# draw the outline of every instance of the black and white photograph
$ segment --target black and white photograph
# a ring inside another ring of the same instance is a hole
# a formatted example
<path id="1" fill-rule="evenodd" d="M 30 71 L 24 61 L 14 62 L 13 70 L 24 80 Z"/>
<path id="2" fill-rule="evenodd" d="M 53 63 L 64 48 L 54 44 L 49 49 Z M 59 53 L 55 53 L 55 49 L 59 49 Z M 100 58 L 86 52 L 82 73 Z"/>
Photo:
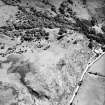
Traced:
<path id="1" fill-rule="evenodd" d="M 0 0 L 0 105 L 105 105 L 105 0 Z"/>

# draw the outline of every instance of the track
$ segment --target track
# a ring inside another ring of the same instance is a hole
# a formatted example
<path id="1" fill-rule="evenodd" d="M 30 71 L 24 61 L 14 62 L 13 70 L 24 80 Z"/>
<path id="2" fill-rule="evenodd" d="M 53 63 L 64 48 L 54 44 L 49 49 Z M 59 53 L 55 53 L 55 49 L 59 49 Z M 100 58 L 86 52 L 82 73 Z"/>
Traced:
<path id="1" fill-rule="evenodd" d="M 105 53 L 104 51 L 101 55 L 96 58 L 93 62 L 89 62 L 87 66 L 82 74 L 80 79 L 76 88 L 70 101 L 68 104 L 68 105 L 72 105 L 72 103 L 80 88 L 82 84 L 83 80 L 83 79 L 85 75 L 92 65 L 100 59 Z"/>

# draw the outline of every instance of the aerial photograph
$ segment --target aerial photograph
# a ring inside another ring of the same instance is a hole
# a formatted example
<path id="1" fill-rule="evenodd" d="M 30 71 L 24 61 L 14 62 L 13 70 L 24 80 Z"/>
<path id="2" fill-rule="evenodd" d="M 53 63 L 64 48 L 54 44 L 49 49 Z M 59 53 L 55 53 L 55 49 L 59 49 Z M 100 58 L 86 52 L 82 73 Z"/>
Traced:
<path id="1" fill-rule="evenodd" d="M 0 105 L 105 105 L 105 0 L 0 0 Z"/>

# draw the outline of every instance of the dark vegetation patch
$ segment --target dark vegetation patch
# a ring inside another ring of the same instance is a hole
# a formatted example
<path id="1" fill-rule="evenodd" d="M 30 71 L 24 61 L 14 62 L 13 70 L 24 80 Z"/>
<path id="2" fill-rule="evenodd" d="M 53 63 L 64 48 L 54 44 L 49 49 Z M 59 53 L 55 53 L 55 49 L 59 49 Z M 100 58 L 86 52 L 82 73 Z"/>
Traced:
<path id="1" fill-rule="evenodd" d="M 21 40 L 26 41 L 39 40 L 43 39 L 48 40 L 49 34 L 50 33 L 46 32 L 42 29 L 37 29 L 39 30 L 27 30 L 23 36 L 22 35 Z"/>
<path id="2" fill-rule="evenodd" d="M 1 0 L 7 5 L 12 5 L 13 6 L 18 4 L 21 3 L 21 0 Z"/>
<path id="3" fill-rule="evenodd" d="M 88 47 L 91 49 L 93 48 L 93 42 L 94 41 L 90 40 L 89 41 Z"/>
<path id="4" fill-rule="evenodd" d="M 30 94 L 39 99 L 44 99 L 45 98 L 49 100 L 50 98 L 51 97 L 47 95 L 42 91 L 37 91 L 33 89 L 29 86 L 26 86 Z"/>
<path id="5" fill-rule="evenodd" d="M 21 6 L 18 6 L 19 10 L 16 15 L 17 20 L 19 20 L 19 21 L 15 23 L 16 22 L 11 23 L 13 24 L 12 28 L 11 26 L 6 26 L 0 27 L 0 30 L 6 34 L 8 35 L 9 30 L 10 31 L 12 32 L 14 29 L 18 31 L 21 30 L 29 30 L 31 31 L 26 31 L 25 34 L 19 34 L 22 36 L 21 40 L 24 41 L 30 41 L 35 40 L 33 39 L 40 40 L 42 38 L 48 39 L 48 33 L 44 32 L 45 31 L 40 30 L 37 32 L 36 30 L 34 31 L 35 28 L 43 28 L 43 27 L 52 29 L 55 28 L 60 28 L 58 39 L 58 40 L 63 38 L 63 33 L 67 33 L 66 32 L 62 27 L 65 27 L 65 29 L 73 29 L 75 31 L 80 31 L 78 32 L 82 33 L 87 36 L 88 39 L 97 41 L 99 43 L 104 45 L 105 43 L 105 35 L 104 35 L 100 33 L 97 34 L 94 29 L 90 28 L 93 26 L 97 24 L 97 22 L 95 18 L 93 16 L 91 20 L 81 20 L 77 18 L 76 18 L 75 14 L 69 6 L 73 4 L 72 0 L 66 0 L 68 1 L 64 1 L 60 4 L 59 11 L 60 13 L 53 17 L 41 11 L 37 11 L 35 8 L 31 7 L 30 8 L 31 13 L 27 12 L 25 8 Z M 66 15 L 67 12 L 76 22 L 77 23 L 72 23 L 71 21 L 67 20 Z M 42 0 L 41 2 L 45 3 L 46 4 L 50 4 L 49 0 Z M 56 12 L 56 8 L 53 6 L 52 5 L 52 10 Z M 12 0 L 5 0 L 3 1 L 9 2 Z M 104 26 L 102 28 L 103 31 L 105 31 Z M 16 0 L 13 1 L 20 2 L 22 2 L 19 0 L 20 1 Z"/>
<path id="6" fill-rule="evenodd" d="M 19 73 L 22 78 L 24 78 L 27 73 L 30 72 L 31 68 L 29 63 L 25 63 L 27 64 L 18 65 L 20 66 L 14 67 L 14 69 L 10 72 L 13 73 Z"/>
<path id="7" fill-rule="evenodd" d="M 103 45 L 105 45 L 105 35 L 101 33 L 96 33 L 95 30 L 90 27 L 89 29 L 89 26 L 78 19 L 76 19 L 76 24 L 77 22 L 76 27 L 79 27 L 78 31 L 81 33 L 85 33 L 83 34 L 86 35 L 87 38 L 91 40 L 94 40 L 99 43 Z"/>
<path id="8" fill-rule="evenodd" d="M 104 33 L 105 31 L 105 27 L 104 24 L 101 28 Z"/>
<path id="9" fill-rule="evenodd" d="M 73 5 L 73 0 L 67 0 L 69 3 Z"/>
<path id="10" fill-rule="evenodd" d="M 86 5 L 87 3 L 86 4 L 87 0 L 82 0 L 83 5 Z"/>
<path id="11" fill-rule="evenodd" d="M 60 4 L 59 11 L 60 13 L 66 16 L 67 12 L 69 15 L 70 16 L 72 16 L 70 17 L 75 16 L 75 12 L 73 12 L 72 8 L 69 6 L 74 4 L 73 3 L 71 0 L 67 0 L 69 1 L 64 1 Z"/>
<path id="12" fill-rule="evenodd" d="M 59 35 L 63 35 L 61 34 L 67 33 L 67 31 L 65 27 L 61 27 L 58 33 Z"/>

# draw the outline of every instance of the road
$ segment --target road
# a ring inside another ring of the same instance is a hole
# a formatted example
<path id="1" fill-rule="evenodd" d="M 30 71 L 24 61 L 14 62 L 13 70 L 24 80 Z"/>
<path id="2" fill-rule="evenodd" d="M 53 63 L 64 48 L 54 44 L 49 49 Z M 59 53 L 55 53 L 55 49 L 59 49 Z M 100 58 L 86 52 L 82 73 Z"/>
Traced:
<path id="1" fill-rule="evenodd" d="M 70 100 L 68 105 L 72 105 L 72 103 L 75 97 L 78 92 L 80 87 L 81 87 L 83 79 L 88 70 L 90 69 L 92 65 L 100 59 L 101 59 L 101 58 L 105 53 L 105 52 L 101 54 L 93 61 L 88 63 L 83 73 L 82 74 L 77 86 L 75 90 L 71 99 L 72 100 Z"/>

